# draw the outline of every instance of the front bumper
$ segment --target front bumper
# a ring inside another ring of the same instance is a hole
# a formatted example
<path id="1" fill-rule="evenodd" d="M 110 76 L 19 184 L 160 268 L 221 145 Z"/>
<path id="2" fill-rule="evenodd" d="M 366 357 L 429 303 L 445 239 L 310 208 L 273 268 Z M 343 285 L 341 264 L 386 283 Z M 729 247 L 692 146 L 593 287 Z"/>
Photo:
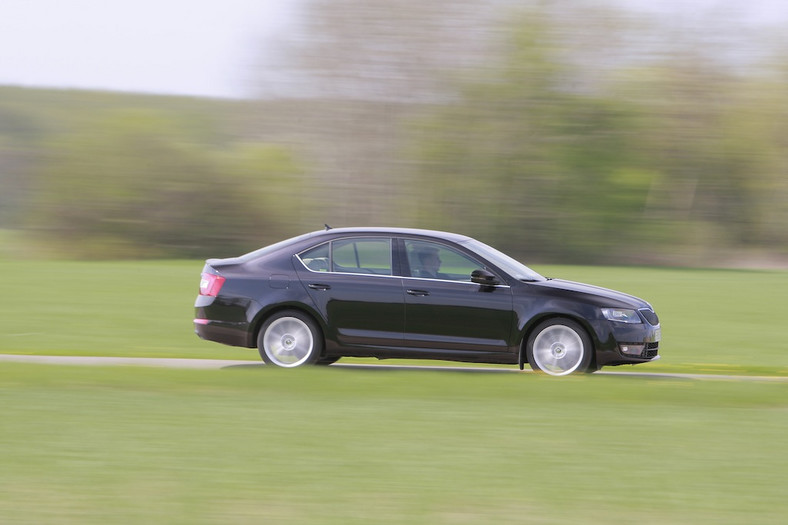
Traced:
<path id="1" fill-rule="evenodd" d="M 597 352 L 597 367 L 627 364 L 635 364 L 654 361 L 660 358 L 659 350 L 661 339 L 661 325 L 653 326 L 646 322 L 638 324 L 623 324 L 605 320 L 597 323 L 595 327 L 600 338 L 600 346 Z"/>

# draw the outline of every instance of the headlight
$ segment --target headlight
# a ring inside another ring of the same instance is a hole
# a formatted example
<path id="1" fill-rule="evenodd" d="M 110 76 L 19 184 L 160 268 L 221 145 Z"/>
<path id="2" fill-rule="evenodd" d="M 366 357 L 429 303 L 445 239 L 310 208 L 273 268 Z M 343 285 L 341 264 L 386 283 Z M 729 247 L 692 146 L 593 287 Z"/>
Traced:
<path id="1" fill-rule="evenodd" d="M 631 309 L 609 308 L 603 308 L 602 313 L 605 318 L 611 321 L 633 324 L 638 324 L 642 322 L 639 315 L 636 311 Z"/>

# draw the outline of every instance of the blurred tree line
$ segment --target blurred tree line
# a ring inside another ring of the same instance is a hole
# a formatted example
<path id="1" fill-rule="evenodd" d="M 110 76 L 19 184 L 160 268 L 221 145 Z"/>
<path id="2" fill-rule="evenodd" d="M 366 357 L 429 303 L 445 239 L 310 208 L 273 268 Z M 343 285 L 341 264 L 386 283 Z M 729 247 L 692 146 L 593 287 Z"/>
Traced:
<path id="1" fill-rule="evenodd" d="M 523 11 L 504 0 L 396 0 L 312 0 L 302 27 L 282 43 L 276 77 L 260 75 L 258 100 L 228 101 L 0 88 L 0 227 L 56 254 L 78 257 L 201 257 L 234 255 L 322 225 L 393 225 L 443 229 L 470 234 L 529 261 L 667 264 L 715 264 L 743 253 L 774 257 L 788 256 L 788 133 L 788 61 L 782 48 L 765 41 L 757 56 L 739 54 L 735 37 L 726 46 L 681 34 L 666 40 L 663 28 L 624 13 L 555 0 Z"/>

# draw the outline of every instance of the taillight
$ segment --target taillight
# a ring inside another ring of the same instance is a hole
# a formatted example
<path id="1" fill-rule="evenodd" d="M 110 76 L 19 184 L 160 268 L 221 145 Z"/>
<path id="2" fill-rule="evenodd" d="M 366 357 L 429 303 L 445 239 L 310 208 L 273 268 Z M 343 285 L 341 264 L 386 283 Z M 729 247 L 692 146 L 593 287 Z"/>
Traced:
<path id="1" fill-rule="evenodd" d="M 207 273 L 202 273 L 200 284 L 200 295 L 211 296 L 217 296 L 226 279 L 223 277 L 218 275 Z"/>

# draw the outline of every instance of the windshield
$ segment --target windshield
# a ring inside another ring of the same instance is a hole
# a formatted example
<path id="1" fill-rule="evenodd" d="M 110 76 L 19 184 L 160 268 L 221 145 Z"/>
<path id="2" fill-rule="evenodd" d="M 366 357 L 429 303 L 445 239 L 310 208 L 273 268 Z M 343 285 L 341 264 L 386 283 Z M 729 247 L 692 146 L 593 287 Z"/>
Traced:
<path id="1" fill-rule="evenodd" d="M 547 279 L 528 267 L 518 261 L 494 248 L 474 239 L 471 239 L 460 243 L 466 247 L 484 257 L 499 268 L 514 278 L 523 281 L 545 281 Z"/>

